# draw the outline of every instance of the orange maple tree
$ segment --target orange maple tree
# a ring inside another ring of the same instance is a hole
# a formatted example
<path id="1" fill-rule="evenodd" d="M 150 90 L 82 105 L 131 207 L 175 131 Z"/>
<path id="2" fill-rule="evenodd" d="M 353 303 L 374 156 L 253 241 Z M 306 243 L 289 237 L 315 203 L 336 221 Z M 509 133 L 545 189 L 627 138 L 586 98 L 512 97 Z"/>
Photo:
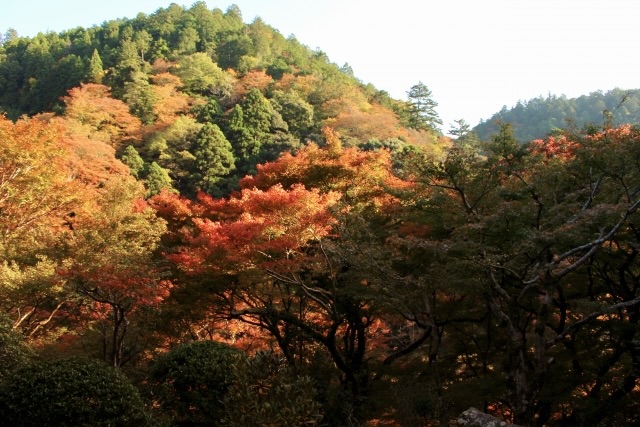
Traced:
<path id="1" fill-rule="evenodd" d="M 100 140 L 112 144 L 116 149 L 124 139 L 133 138 L 141 126 L 140 120 L 129 112 L 129 107 L 122 101 L 112 98 L 110 88 L 100 84 L 88 83 L 69 90 L 68 95 L 62 98 L 65 104 L 65 117 L 73 120 L 79 125 L 76 133 L 83 133 L 92 139 Z"/>
<path id="2" fill-rule="evenodd" d="M 352 105 L 347 105 L 346 108 L 341 108 L 340 112 L 334 117 L 325 120 L 325 124 L 337 130 L 346 136 L 352 137 L 364 142 L 374 138 L 382 140 L 386 139 L 403 137 L 405 139 L 409 139 L 409 132 L 401 126 L 399 121 L 395 114 L 390 110 L 377 104 L 372 104 L 362 108 Z"/>
<path id="3" fill-rule="evenodd" d="M 241 184 L 242 190 L 228 199 L 216 199 L 201 194 L 195 202 L 165 192 L 152 200 L 151 204 L 175 229 L 172 252 L 166 256 L 182 271 L 184 288 L 200 286 L 208 301 L 216 305 L 222 319 L 234 319 L 260 328 L 272 337 L 290 363 L 305 359 L 312 348 L 320 347 L 338 369 L 343 384 L 355 398 L 363 393 L 367 383 L 366 354 L 370 349 L 371 327 L 382 330 L 376 321 L 374 297 L 377 274 L 365 260 L 369 256 L 356 254 L 361 249 L 347 242 L 353 233 L 376 234 L 361 230 L 373 221 L 379 229 L 393 222 L 393 209 L 397 209 L 400 201 L 388 190 L 405 188 L 407 184 L 392 176 L 388 152 L 363 152 L 342 147 L 337 134 L 326 128 L 327 147 L 321 148 L 311 145 L 295 155 L 285 154 L 278 161 L 262 165 L 255 177 L 246 177 Z M 361 261 L 363 265 L 350 265 Z"/>
<path id="4" fill-rule="evenodd" d="M 296 75 L 288 73 L 285 73 L 282 78 L 274 82 L 274 88 L 285 92 L 294 91 L 304 98 L 308 97 L 318 83 L 319 77 L 312 75 Z"/>
<path id="5" fill-rule="evenodd" d="M 193 99 L 179 90 L 183 84 L 179 77 L 167 72 L 162 72 L 152 76 L 153 85 L 152 88 L 157 100 L 154 106 L 154 113 L 157 117 L 157 123 L 160 125 L 173 123 L 178 115 L 187 111 L 193 102 Z"/>
<path id="6" fill-rule="evenodd" d="M 254 188 L 265 189 L 280 183 L 285 189 L 299 182 L 309 188 L 316 188 L 323 192 L 334 191 L 342 194 L 348 210 L 358 206 L 386 214 L 391 214 L 400 201 L 393 193 L 407 188 L 411 185 L 392 174 L 392 162 L 390 153 L 386 150 L 362 151 L 356 148 L 343 148 L 339 134 L 331 128 L 327 127 L 322 130 L 326 140 L 326 147 L 320 147 L 312 143 L 300 150 L 297 154 L 285 153 L 275 162 L 270 162 L 257 166 L 258 172 L 255 176 L 247 176 L 240 181 L 240 186 L 245 189 Z"/>
<path id="7" fill-rule="evenodd" d="M 4 240 L 22 230 L 36 231 L 41 225 L 50 226 L 62 220 L 78 199 L 78 186 L 69 175 L 65 163 L 66 148 L 62 142 L 63 128 L 57 124 L 50 124 L 37 120 L 20 120 L 14 124 L 3 116 L 0 116 L 0 195 L 0 235 Z M 5 250 L 9 250 L 8 246 L 3 245 Z"/>
<path id="8" fill-rule="evenodd" d="M 247 72 L 234 83 L 233 90 L 234 94 L 237 99 L 242 99 L 253 87 L 263 92 L 274 81 L 272 77 L 268 75 L 262 70 L 256 70 Z"/>

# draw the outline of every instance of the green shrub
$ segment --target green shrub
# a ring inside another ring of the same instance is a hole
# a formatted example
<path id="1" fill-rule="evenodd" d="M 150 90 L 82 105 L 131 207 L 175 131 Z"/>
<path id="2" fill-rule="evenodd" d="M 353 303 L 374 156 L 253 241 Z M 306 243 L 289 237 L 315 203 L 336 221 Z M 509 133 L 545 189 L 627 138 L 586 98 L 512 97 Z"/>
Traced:
<path id="1" fill-rule="evenodd" d="M 24 426 L 141 426 L 148 424 L 144 409 L 144 405 L 138 391 L 122 373 L 109 366 L 97 361 L 73 358 L 53 361 L 41 361 L 32 363 L 14 372 L 5 379 L 0 387 L 0 414 L 3 424 L 17 427 Z"/>
<path id="2" fill-rule="evenodd" d="M 298 375 L 289 367 L 284 359 L 269 352 L 258 352 L 255 356 L 249 359 L 240 360 L 234 365 L 233 370 L 235 381 L 228 391 L 225 401 L 225 416 L 222 424 L 229 427 L 261 427 L 265 426 L 290 427 L 308 427 L 317 425 L 322 418 L 321 406 L 316 400 L 314 384 L 310 377 Z"/>
<path id="3" fill-rule="evenodd" d="M 243 356 L 242 352 L 224 344 L 211 341 L 197 341 L 179 346 L 154 360 L 151 374 L 154 388 L 161 411 L 169 417 L 174 425 L 187 425 L 191 426 L 202 425 L 217 425 L 222 414 L 223 406 L 222 402 L 233 379 L 231 367 L 235 360 Z"/>
<path id="4" fill-rule="evenodd" d="M 12 329 L 11 320 L 4 315 L 0 313 L 0 381 L 1 381 L 19 367 L 27 363 L 32 353 L 29 347 L 24 343 L 23 338 L 20 334 Z"/>

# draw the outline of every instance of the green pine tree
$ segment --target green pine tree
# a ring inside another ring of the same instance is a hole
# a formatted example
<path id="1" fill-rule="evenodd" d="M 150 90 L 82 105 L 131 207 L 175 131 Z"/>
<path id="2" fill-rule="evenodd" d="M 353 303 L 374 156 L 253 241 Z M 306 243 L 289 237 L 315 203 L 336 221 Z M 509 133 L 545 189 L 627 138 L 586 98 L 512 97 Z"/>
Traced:
<path id="1" fill-rule="evenodd" d="M 216 123 L 222 118 L 223 112 L 222 108 L 219 101 L 214 98 L 209 98 L 206 104 L 196 110 L 196 118 L 199 123 Z"/>
<path id="2" fill-rule="evenodd" d="M 156 97 L 146 74 L 142 72 L 134 72 L 131 77 L 131 80 L 124 83 L 124 87 L 122 95 L 122 99 L 126 102 L 130 109 L 131 113 L 137 116 L 144 124 L 151 124 L 155 122 L 156 118 L 154 111 L 154 105 L 156 101 Z"/>
<path id="3" fill-rule="evenodd" d="M 128 145 L 124 150 L 120 160 L 129 167 L 131 173 L 134 177 L 139 178 L 143 171 L 145 166 L 144 161 L 137 151 L 132 145 Z"/>
<path id="4" fill-rule="evenodd" d="M 146 171 L 146 176 L 145 181 L 147 189 L 146 197 L 150 197 L 159 193 L 164 189 L 173 192 L 175 191 L 172 186 L 172 181 L 167 170 L 158 165 L 156 162 L 152 162 Z"/>
<path id="5" fill-rule="evenodd" d="M 439 104 L 433 99 L 431 90 L 424 83 L 420 82 L 415 85 L 407 92 L 409 105 L 408 106 L 409 114 L 408 123 L 409 127 L 418 130 L 424 130 L 439 131 L 438 125 L 442 125 L 442 121 L 439 117 L 435 109 Z"/>
<path id="6" fill-rule="evenodd" d="M 104 74 L 103 65 L 102 61 L 97 49 L 94 49 L 93 53 L 89 61 L 88 66 L 87 77 L 89 82 L 94 83 L 101 83 Z"/>
<path id="7" fill-rule="evenodd" d="M 243 109 L 243 122 L 245 127 L 249 129 L 252 133 L 257 134 L 268 133 L 271 129 L 272 124 L 275 111 L 271 104 L 258 89 L 252 88 L 247 94 L 241 104 Z"/>
<path id="8" fill-rule="evenodd" d="M 235 158 L 233 154 L 233 148 L 218 126 L 207 122 L 203 127 L 198 134 L 194 143 L 192 151 L 195 158 L 195 169 L 193 189 L 200 189 L 207 192 L 212 195 L 218 197 L 223 195 L 229 190 L 230 182 L 230 175 L 235 169 Z"/>

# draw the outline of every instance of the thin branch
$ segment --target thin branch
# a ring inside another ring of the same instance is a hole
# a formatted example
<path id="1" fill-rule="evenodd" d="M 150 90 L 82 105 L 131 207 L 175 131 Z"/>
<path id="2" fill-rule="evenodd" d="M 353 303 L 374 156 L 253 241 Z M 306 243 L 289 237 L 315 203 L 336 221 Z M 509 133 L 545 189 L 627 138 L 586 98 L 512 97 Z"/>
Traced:
<path id="1" fill-rule="evenodd" d="M 601 235 L 598 239 L 583 245 L 574 248 L 558 256 L 554 261 L 549 264 L 549 266 L 557 265 L 567 258 L 579 252 L 586 250 L 590 250 L 595 247 L 598 247 L 613 237 L 624 224 L 630 216 L 636 212 L 640 206 L 640 198 L 626 210 L 619 221 L 615 224 L 609 232 Z M 584 257 L 583 257 L 574 264 L 584 262 Z M 570 268 L 575 269 L 570 266 Z"/>
<path id="2" fill-rule="evenodd" d="M 37 326 L 30 332 L 28 336 L 30 337 L 34 335 L 37 330 L 43 326 L 44 326 L 50 322 L 58 311 L 67 301 L 63 300 L 64 301 L 60 302 L 50 314 L 48 318 L 43 320 L 39 321 Z"/>
<path id="3" fill-rule="evenodd" d="M 547 341 L 546 346 L 550 347 L 562 340 L 565 337 L 575 332 L 580 328 L 589 322 L 601 316 L 615 311 L 640 305 L 640 297 L 639 297 L 632 300 L 619 303 L 613 305 L 592 313 L 577 321 L 565 329 L 555 337 Z"/>

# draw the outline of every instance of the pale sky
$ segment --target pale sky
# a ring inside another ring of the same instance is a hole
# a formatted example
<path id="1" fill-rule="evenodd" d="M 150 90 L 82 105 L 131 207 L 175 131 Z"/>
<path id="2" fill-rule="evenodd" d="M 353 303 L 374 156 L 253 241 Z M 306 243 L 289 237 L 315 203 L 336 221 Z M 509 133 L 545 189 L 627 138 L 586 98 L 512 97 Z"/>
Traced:
<path id="1" fill-rule="evenodd" d="M 439 105 L 437 110 L 444 123 L 441 129 L 446 133 L 455 119 L 463 118 L 472 125 L 489 118 L 503 106 L 512 107 L 518 101 L 551 94 L 575 97 L 598 90 L 640 88 L 640 31 L 637 24 L 638 4 L 633 0 L 398 0 L 391 1 L 351 0 L 206 0 L 208 7 L 225 10 L 234 2 L 241 9 L 244 21 L 248 23 L 258 16 L 286 37 L 292 34 L 304 45 L 324 51 L 331 61 L 341 65 L 347 62 L 360 80 L 387 91 L 395 98 L 404 100 L 410 87 L 421 81 L 429 87 Z M 162 0 L 102 0 L 98 2 L 82 0 L 0 0 L 0 33 L 14 27 L 21 36 L 32 36 L 41 31 L 59 31 L 79 26 L 88 27 L 119 17 L 133 18 L 140 12 L 149 14 L 173 2 Z M 194 1 L 174 0 L 176 4 L 190 6 Z"/>

